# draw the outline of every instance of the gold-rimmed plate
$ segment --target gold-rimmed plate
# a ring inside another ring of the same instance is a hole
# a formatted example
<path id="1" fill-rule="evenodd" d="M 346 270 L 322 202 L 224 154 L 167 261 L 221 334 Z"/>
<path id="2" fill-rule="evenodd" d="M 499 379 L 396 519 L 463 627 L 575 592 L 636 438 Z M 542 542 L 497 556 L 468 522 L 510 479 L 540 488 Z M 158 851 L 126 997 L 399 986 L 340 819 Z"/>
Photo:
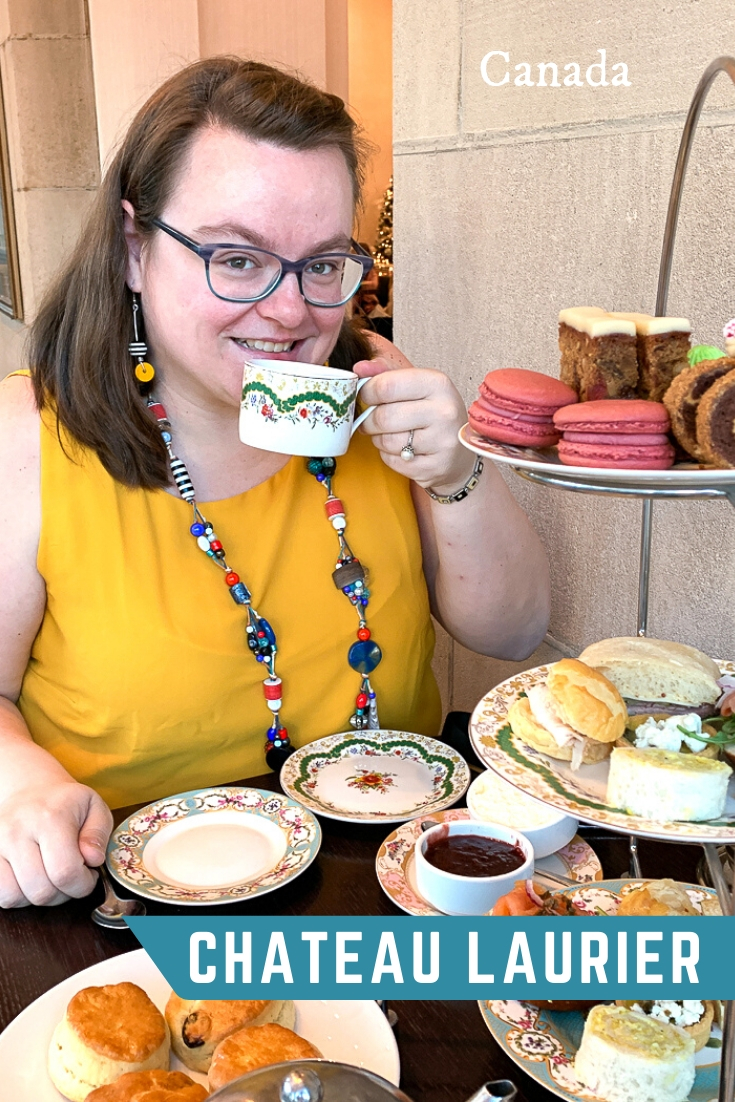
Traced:
<path id="1" fill-rule="evenodd" d="M 660 822 L 632 814 L 609 803 L 606 796 L 609 759 L 572 771 L 570 763 L 551 758 L 528 746 L 511 731 L 507 717 L 511 704 L 531 686 L 546 679 L 549 667 L 541 666 L 517 674 L 496 686 L 478 704 L 470 720 L 470 738 L 476 753 L 484 763 L 527 794 L 583 821 L 598 824 L 613 830 L 664 840 L 676 840 L 692 843 L 735 844 L 735 773 L 730 780 L 726 807 L 723 818 L 701 822 Z M 716 660 L 723 673 L 735 674 L 735 663 Z"/>
<path id="2" fill-rule="evenodd" d="M 440 823 L 445 822 L 469 820 L 469 812 L 462 807 L 424 816 L 419 820 L 411 820 L 389 834 L 381 845 L 376 858 L 376 873 L 383 891 L 402 911 L 415 916 L 438 916 L 442 914 L 419 894 L 415 878 L 414 857 L 415 842 L 422 832 L 421 823 L 427 819 Z M 577 880 L 581 884 L 594 882 L 602 878 L 602 870 L 599 859 L 587 842 L 576 834 L 569 843 L 555 853 L 536 862 L 536 869 L 540 872 L 546 870 Z"/>

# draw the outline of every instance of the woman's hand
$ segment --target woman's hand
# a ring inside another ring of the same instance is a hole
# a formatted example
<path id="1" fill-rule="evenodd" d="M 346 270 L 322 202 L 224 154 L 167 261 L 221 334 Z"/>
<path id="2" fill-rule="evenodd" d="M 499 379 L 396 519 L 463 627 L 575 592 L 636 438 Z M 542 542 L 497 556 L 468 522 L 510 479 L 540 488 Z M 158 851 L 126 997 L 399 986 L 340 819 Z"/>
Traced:
<path id="1" fill-rule="evenodd" d="M 415 368 L 396 348 L 385 342 L 390 352 L 375 359 L 356 363 L 353 370 L 361 377 L 371 377 L 361 390 L 362 404 L 376 407 L 361 426 L 361 431 L 371 436 L 387 465 L 423 487 L 442 494 L 450 494 L 461 488 L 472 474 L 475 458 L 458 442 L 458 431 L 467 418 L 465 407 L 455 386 L 447 376 L 436 370 Z M 409 461 L 401 457 L 401 451 L 410 439 L 415 455 Z"/>
<path id="2" fill-rule="evenodd" d="M 54 905 L 90 894 L 97 881 L 97 875 L 90 866 L 99 866 L 104 862 L 106 846 L 113 825 L 111 812 L 102 799 L 90 788 L 74 781 L 54 778 L 52 782 L 36 783 L 12 793 L 0 805 L 0 908 L 15 908 L 30 905 Z"/>

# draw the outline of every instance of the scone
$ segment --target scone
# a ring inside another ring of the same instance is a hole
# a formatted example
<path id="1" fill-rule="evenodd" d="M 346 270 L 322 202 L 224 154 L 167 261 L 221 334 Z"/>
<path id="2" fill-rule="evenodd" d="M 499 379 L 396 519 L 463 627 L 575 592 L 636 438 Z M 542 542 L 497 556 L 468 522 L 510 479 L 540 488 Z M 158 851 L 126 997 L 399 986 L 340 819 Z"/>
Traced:
<path id="1" fill-rule="evenodd" d="M 165 1017 L 171 1033 L 171 1045 L 174 1053 L 187 1068 L 204 1073 L 208 1072 L 214 1051 L 217 1045 L 232 1033 L 244 1027 L 276 1022 L 289 1028 L 295 1025 L 295 1008 L 292 1000 L 184 1000 L 172 993 L 165 1008 Z"/>
<path id="2" fill-rule="evenodd" d="M 250 1072 L 263 1067 L 287 1061 L 303 1059 L 319 1059 L 323 1056 L 317 1048 L 291 1030 L 274 1023 L 245 1027 L 232 1034 L 217 1046 L 209 1072 L 209 1084 L 213 1091 Z"/>
<path id="3" fill-rule="evenodd" d="M 144 991 L 135 984 L 126 982 L 118 984 L 85 988 L 71 999 L 64 1017 L 55 1030 L 49 1049 L 48 1068 L 50 1078 L 59 1091 L 72 1102 L 83 1102 L 93 1089 L 113 1082 L 125 1073 L 168 1068 L 170 1047 L 168 1029 L 162 1015 Z"/>
<path id="4" fill-rule="evenodd" d="M 151 1070 L 147 1071 L 126 1073 L 114 1083 L 96 1089 L 87 1096 L 87 1102 L 204 1102 L 209 1096 L 206 1088 L 196 1083 L 187 1074 L 177 1071 Z"/>

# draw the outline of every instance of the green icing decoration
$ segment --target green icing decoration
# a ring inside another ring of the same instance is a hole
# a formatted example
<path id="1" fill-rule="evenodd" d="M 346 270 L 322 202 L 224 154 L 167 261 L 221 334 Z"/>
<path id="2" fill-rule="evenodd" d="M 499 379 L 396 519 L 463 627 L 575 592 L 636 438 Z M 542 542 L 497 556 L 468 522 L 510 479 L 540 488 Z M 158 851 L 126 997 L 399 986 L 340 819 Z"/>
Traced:
<path id="1" fill-rule="evenodd" d="M 725 352 L 716 347 L 701 344 L 692 347 L 688 353 L 688 359 L 690 366 L 697 364 L 704 360 L 715 360 L 725 357 Z"/>

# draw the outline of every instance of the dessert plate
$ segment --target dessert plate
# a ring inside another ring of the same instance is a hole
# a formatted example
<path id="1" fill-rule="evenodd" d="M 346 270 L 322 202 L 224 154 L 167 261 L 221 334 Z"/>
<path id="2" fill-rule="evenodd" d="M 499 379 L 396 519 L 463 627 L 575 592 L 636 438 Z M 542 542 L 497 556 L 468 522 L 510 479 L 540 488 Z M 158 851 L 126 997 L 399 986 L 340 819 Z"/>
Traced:
<path id="1" fill-rule="evenodd" d="M 143 949 L 102 961 L 64 980 L 34 1001 L 0 1035 L 0 1062 L 3 1067 L 3 1097 L 18 1102 L 63 1102 L 62 1097 L 50 1081 L 46 1070 L 48 1049 L 54 1029 L 63 1016 L 69 1000 L 82 988 L 129 981 L 142 988 L 162 1012 L 172 989 Z M 326 1059 L 364 1067 L 398 1086 L 400 1071 L 399 1054 L 394 1036 L 385 1016 L 374 1001 L 313 1001 L 295 1000 L 296 1016 L 295 1031 L 319 1048 Z M 170 1068 L 184 1072 L 202 1085 L 207 1086 L 206 1076 L 188 1069 L 172 1055 Z"/>
<path id="2" fill-rule="evenodd" d="M 470 772 L 465 760 L 447 744 L 422 735 L 388 730 L 366 730 L 332 735 L 301 748 L 288 758 L 280 773 L 280 784 L 288 795 L 314 812 L 336 820 L 358 822 L 397 822 L 449 807 L 463 795 L 469 784 Z"/>
<path id="3" fill-rule="evenodd" d="M 321 829 L 314 816 L 288 797 L 265 790 L 235 787 L 222 787 L 186 792 L 154 802 L 133 814 L 114 830 L 107 847 L 107 866 L 119 883 L 139 895 L 154 900 L 191 906 L 224 904 L 268 893 L 302 873 L 315 859 L 321 844 Z"/>
<path id="4" fill-rule="evenodd" d="M 559 462 L 556 448 L 540 449 L 517 447 L 492 441 L 474 432 L 467 422 L 459 431 L 460 442 L 472 452 L 517 469 L 540 473 L 556 478 L 605 485 L 617 484 L 625 486 L 667 490 L 676 489 L 703 490 L 708 488 L 735 491 L 735 469 L 700 469 L 694 462 L 676 465 L 666 470 L 635 470 L 615 468 L 599 468 L 570 466 Z"/>
<path id="5" fill-rule="evenodd" d="M 419 820 L 411 820 L 392 832 L 381 845 L 376 858 L 376 871 L 379 882 L 385 893 L 399 908 L 414 916 L 441 916 L 442 912 L 433 907 L 419 894 L 416 884 L 414 862 L 414 845 L 421 832 L 421 822 L 428 819 L 438 822 L 469 820 L 469 813 L 465 808 L 449 810 L 424 816 Z M 540 873 L 545 869 L 577 880 L 581 883 L 596 881 L 602 877 L 602 867 L 593 849 L 577 834 L 567 845 L 553 854 L 536 862 L 536 868 Z"/>
<path id="6" fill-rule="evenodd" d="M 730 780 L 724 818 L 700 822 L 660 822 L 631 814 L 608 803 L 606 796 L 609 759 L 593 765 L 583 765 L 574 773 L 569 763 L 550 758 L 526 745 L 511 730 L 506 718 L 510 706 L 526 688 L 547 677 L 548 666 L 541 666 L 513 676 L 492 689 L 477 705 L 470 721 L 470 735 L 473 747 L 483 762 L 528 794 L 579 819 L 630 834 L 694 843 L 710 842 L 723 844 L 735 842 L 735 772 Z M 723 673 L 735 673 L 735 662 L 717 661 Z"/>

